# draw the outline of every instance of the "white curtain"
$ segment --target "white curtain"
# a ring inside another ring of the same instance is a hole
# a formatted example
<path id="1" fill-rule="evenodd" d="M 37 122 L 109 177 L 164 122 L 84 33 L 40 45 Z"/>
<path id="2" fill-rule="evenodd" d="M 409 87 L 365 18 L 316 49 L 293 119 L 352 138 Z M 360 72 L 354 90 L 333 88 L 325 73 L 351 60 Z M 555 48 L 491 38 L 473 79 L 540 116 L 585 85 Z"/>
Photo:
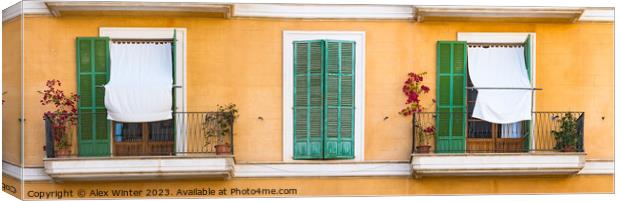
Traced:
<path id="1" fill-rule="evenodd" d="M 523 47 L 470 47 L 468 50 L 468 72 L 474 87 L 513 88 L 531 88 L 525 64 Z M 503 124 L 511 123 L 531 119 L 532 97 L 532 90 L 498 89 L 479 89 L 472 116 L 489 122 Z"/>
<path id="2" fill-rule="evenodd" d="M 519 122 L 514 122 L 516 123 L 502 124 L 501 125 L 501 138 L 518 138 L 522 137 L 521 132 L 521 123 Z"/>
<path id="3" fill-rule="evenodd" d="M 171 44 L 167 43 L 163 44 L 148 43 L 142 44 L 120 44 L 112 43 L 110 46 L 110 58 L 111 62 L 110 71 L 110 80 L 105 86 L 105 105 L 108 112 L 108 119 L 123 122 L 145 122 L 158 121 L 172 119 L 172 61 Z"/>

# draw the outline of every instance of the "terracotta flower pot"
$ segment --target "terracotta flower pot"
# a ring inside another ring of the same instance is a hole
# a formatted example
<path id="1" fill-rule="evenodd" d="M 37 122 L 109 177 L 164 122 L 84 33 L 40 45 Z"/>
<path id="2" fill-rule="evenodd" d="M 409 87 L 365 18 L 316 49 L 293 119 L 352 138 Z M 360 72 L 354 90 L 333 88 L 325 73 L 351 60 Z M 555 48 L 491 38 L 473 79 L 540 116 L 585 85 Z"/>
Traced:
<path id="1" fill-rule="evenodd" d="M 420 146 L 416 146 L 416 153 L 430 153 L 430 150 L 431 146 L 427 145 L 422 145 Z"/>
<path id="2" fill-rule="evenodd" d="M 576 152 L 576 150 L 575 146 L 566 146 L 562 148 L 561 151 L 562 152 Z"/>
<path id="3" fill-rule="evenodd" d="M 220 145 L 215 145 L 216 153 L 216 155 L 230 155 L 231 153 L 231 149 L 230 145 L 226 144 L 218 144 Z"/>
<path id="4" fill-rule="evenodd" d="M 67 148 L 63 148 L 65 149 L 59 149 L 55 150 L 55 157 L 60 158 L 64 157 L 68 157 L 71 156 L 71 150 Z"/>

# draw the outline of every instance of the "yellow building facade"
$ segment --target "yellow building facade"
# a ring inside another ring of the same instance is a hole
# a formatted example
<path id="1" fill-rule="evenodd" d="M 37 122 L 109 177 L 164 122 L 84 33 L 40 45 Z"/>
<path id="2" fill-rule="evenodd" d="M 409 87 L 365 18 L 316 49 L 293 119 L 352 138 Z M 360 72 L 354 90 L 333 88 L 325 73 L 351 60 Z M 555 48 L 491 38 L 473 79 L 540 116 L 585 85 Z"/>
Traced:
<path id="1" fill-rule="evenodd" d="M 430 17 L 413 19 L 415 15 L 385 19 L 368 17 L 357 19 L 353 17 L 241 16 L 249 9 L 261 7 L 225 6 L 222 12 L 219 7 L 205 7 L 203 13 L 186 11 L 132 11 L 132 6 L 125 6 L 125 11 L 112 11 L 120 5 L 105 5 L 94 11 L 87 9 L 72 11 L 82 5 L 48 4 L 49 14 L 24 14 L 3 22 L 3 96 L 3 184 L 5 192 L 23 199 L 152 197 L 265 197 L 364 195 L 520 194 L 545 193 L 613 193 L 614 122 L 613 107 L 614 21 L 608 21 L 591 21 L 559 22 L 542 17 L 524 18 L 519 17 L 483 19 Z M 203 157 L 186 156 L 76 157 L 49 159 L 44 152 L 46 127 L 42 115 L 51 108 L 40 105 L 41 95 L 37 92 L 44 89 L 46 80 L 54 79 L 61 80 L 64 91 L 77 93 L 76 37 L 101 37 L 108 29 L 110 38 L 114 39 L 114 28 L 167 29 L 179 31 L 175 37 L 184 45 L 180 51 L 184 74 L 184 107 L 187 112 L 215 111 L 218 104 L 235 103 L 240 115 L 235 121 L 232 142 L 235 153 L 228 157 L 205 157 L 224 161 L 200 161 Z M 424 167 L 424 157 L 415 163 L 411 116 L 405 117 L 398 114 L 406 99 L 401 90 L 409 72 L 427 72 L 424 82 L 432 89 L 421 100 L 426 104 L 436 97 L 437 41 L 457 41 L 465 33 L 521 33 L 534 35 L 533 86 L 543 89 L 534 94 L 534 111 L 583 112 L 583 152 L 572 154 L 559 152 L 551 154 L 518 153 L 452 154 L 443 161 L 476 161 L 465 157 L 524 156 L 524 161 L 534 163 L 521 173 L 516 166 L 497 172 L 491 171 L 486 167 L 458 172 L 442 169 L 427 169 L 430 175 L 416 174 L 415 167 Z M 285 34 L 305 32 L 344 33 L 361 33 L 363 37 L 363 64 L 361 96 L 363 104 L 360 142 L 356 141 L 355 160 L 292 160 L 285 122 L 286 87 L 285 74 Z M 106 169 L 98 174 L 92 164 L 130 169 L 122 164 L 149 169 L 149 159 L 155 164 L 176 164 L 193 163 L 211 167 L 216 170 L 195 169 L 172 165 L 169 170 L 157 173 L 142 170 L 125 174 Z M 576 163 L 575 167 L 563 167 L 535 161 L 557 159 L 556 163 Z M 23 172 L 5 169 L 5 166 L 23 168 Z M 302 9 L 303 5 L 272 9 Z M 541 155 L 552 158 L 539 159 Z M 135 192 L 116 191 L 124 189 Z"/>

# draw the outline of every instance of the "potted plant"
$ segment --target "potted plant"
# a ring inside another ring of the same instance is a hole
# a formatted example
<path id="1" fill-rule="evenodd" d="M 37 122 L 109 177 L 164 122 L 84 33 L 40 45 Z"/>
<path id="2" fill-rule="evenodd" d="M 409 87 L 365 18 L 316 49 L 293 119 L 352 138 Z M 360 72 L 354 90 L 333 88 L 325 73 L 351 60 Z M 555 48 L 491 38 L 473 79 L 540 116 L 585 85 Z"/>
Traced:
<path id="1" fill-rule="evenodd" d="M 216 155 L 227 155 L 231 154 L 231 148 L 229 143 L 225 140 L 228 135 L 232 135 L 233 127 L 234 120 L 238 117 L 238 110 L 235 104 L 230 104 L 222 106 L 217 104 L 217 112 L 213 113 L 207 114 L 205 118 L 205 122 L 203 123 L 203 127 L 205 130 L 205 146 L 211 146 L 211 141 L 207 139 L 214 136 L 217 140 L 215 147 Z"/>
<path id="2" fill-rule="evenodd" d="M 429 142 L 432 136 L 434 136 L 435 132 L 435 127 L 433 126 L 424 127 L 418 123 L 415 126 L 417 137 L 418 138 L 416 138 L 418 142 L 415 150 L 417 154 L 418 153 L 430 153 L 431 144 Z"/>
<path id="3" fill-rule="evenodd" d="M 573 117 L 572 113 L 567 112 L 560 120 L 560 126 L 559 130 L 555 130 L 551 131 L 554 136 L 556 144 L 554 149 L 564 152 L 572 152 L 576 151 L 577 147 L 578 139 L 578 125 L 577 118 Z"/>
<path id="4" fill-rule="evenodd" d="M 407 106 L 398 113 L 404 116 L 407 116 L 422 112 L 425 108 L 421 105 L 421 97 L 429 92 L 430 88 L 422 83 L 423 81 L 423 76 L 428 73 L 424 72 L 418 74 L 410 72 L 407 79 L 402 87 L 402 91 L 407 98 L 405 104 Z M 417 140 L 418 141 L 416 147 L 415 146 L 416 153 L 430 153 L 431 144 L 427 141 L 434 135 L 435 131 L 435 127 L 432 125 L 429 126 L 423 125 L 419 122 L 415 122 L 414 128 Z M 435 101 L 433 98 L 433 104 Z"/>
<path id="5" fill-rule="evenodd" d="M 56 157 L 65 157 L 71 155 L 71 134 L 77 122 L 78 115 L 77 110 L 77 104 L 79 97 L 74 92 L 66 96 L 63 90 L 57 89 L 63 84 L 58 80 L 53 79 L 46 82 L 46 89 L 42 91 L 38 91 L 42 96 L 40 103 L 44 106 L 51 105 L 54 109 L 51 110 L 44 113 L 44 120 L 46 119 L 50 121 L 51 125 L 51 131 L 54 141 L 54 152 Z"/>

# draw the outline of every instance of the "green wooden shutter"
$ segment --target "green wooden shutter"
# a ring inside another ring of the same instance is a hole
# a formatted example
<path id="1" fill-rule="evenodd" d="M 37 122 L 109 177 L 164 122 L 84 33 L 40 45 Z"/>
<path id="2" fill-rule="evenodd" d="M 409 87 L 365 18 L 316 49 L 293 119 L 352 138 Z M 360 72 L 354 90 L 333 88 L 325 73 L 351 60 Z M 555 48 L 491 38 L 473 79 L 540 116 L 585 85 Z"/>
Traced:
<path id="1" fill-rule="evenodd" d="M 109 130 L 110 124 L 107 118 L 104 102 L 104 88 L 98 87 L 107 83 L 109 78 L 109 38 L 105 37 L 78 37 L 76 41 L 77 70 L 77 86 L 80 99 L 78 103 L 78 156 L 106 156 L 110 155 L 110 141 Z"/>
<path id="2" fill-rule="evenodd" d="M 437 46 L 437 97 L 436 112 L 437 110 L 436 123 L 437 132 L 436 139 L 436 153 L 461 153 L 465 152 L 466 146 L 466 122 L 467 118 L 466 109 L 467 61 L 466 42 L 458 41 L 438 41 Z"/>
<path id="3" fill-rule="evenodd" d="M 524 56 L 525 64 L 530 82 L 531 82 L 532 78 L 531 67 L 531 37 L 529 34 L 524 43 Z M 530 146 L 530 142 L 531 134 L 530 136 L 531 126 L 531 121 L 526 121 L 523 125 L 526 130 L 525 137 L 524 135 L 525 140 L 523 145 L 524 149 L 525 152 L 529 151 Z"/>
<path id="4" fill-rule="evenodd" d="M 354 158 L 354 94 L 355 89 L 354 84 L 354 55 L 355 43 L 350 41 L 334 41 L 326 40 L 325 63 L 325 101 L 324 138 L 325 140 L 324 159 L 349 159 Z"/>
<path id="5" fill-rule="evenodd" d="M 294 103 L 293 107 L 294 113 L 294 159 L 323 159 L 323 93 L 323 75 L 324 55 L 323 51 L 324 43 L 321 39 L 313 41 L 301 41 L 293 43 L 294 47 Z"/>

